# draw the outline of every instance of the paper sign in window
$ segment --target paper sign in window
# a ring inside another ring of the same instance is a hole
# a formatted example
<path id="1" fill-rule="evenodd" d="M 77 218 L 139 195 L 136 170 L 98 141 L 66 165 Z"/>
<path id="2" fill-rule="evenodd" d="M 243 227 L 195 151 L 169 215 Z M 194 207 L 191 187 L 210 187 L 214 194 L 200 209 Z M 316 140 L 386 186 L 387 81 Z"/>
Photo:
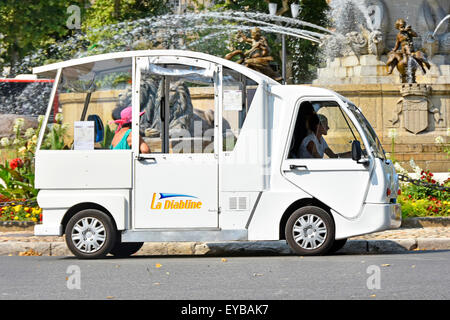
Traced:
<path id="1" fill-rule="evenodd" d="M 225 112 L 226 111 L 241 111 L 242 109 L 242 91 L 240 90 L 224 90 L 224 98 L 223 103 Z"/>
<path id="2" fill-rule="evenodd" d="M 94 121 L 74 121 L 74 150 L 94 150 L 94 140 L 95 134 L 94 125 Z"/>

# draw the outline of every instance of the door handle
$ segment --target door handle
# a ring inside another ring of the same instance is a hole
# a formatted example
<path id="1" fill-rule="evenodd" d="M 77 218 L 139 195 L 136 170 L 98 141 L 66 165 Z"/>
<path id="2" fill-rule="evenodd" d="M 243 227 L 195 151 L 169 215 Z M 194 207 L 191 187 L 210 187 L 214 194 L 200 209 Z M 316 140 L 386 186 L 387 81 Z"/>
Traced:
<path id="1" fill-rule="evenodd" d="M 309 170 L 308 169 L 306 165 L 291 165 L 288 167 L 292 170 L 300 169 L 300 168 L 305 170 Z"/>
<path id="2" fill-rule="evenodd" d="M 156 162 L 156 158 L 152 157 L 143 157 L 139 156 L 138 155 L 137 160 L 141 162 L 143 161 L 150 160 Z"/>

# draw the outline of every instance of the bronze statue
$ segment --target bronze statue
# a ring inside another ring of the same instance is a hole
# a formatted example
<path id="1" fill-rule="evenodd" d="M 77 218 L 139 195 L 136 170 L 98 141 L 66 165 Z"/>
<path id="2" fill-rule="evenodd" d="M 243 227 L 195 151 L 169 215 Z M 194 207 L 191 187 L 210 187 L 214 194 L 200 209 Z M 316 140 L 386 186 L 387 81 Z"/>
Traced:
<path id="1" fill-rule="evenodd" d="M 401 76 L 402 83 L 410 82 L 415 83 L 415 73 L 417 69 L 417 66 L 420 66 L 423 72 L 426 73 L 425 66 L 430 70 L 430 65 L 422 51 L 415 51 L 413 42 L 413 38 L 417 37 L 417 33 L 413 31 L 410 25 L 407 25 L 404 19 L 398 19 L 395 24 L 395 28 L 399 30 L 394 48 L 389 52 L 386 64 L 388 67 L 388 74 L 391 74 L 396 66 Z M 417 64 L 413 63 L 408 66 L 409 59 L 413 59 Z M 408 68 L 412 68 L 409 71 Z"/>
<path id="2" fill-rule="evenodd" d="M 239 42 L 243 42 L 251 44 L 251 48 L 245 52 L 241 50 L 236 50 L 227 54 L 224 58 L 230 60 L 237 55 L 240 58 L 236 62 L 240 64 L 244 64 L 245 66 L 265 74 L 270 77 L 278 81 L 282 79 L 279 74 L 272 69 L 269 63 L 274 60 L 272 56 L 270 56 L 270 49 L 266 38 L 262 36 L 259 28 L 257 26 L 251 30 L 251 38 L 246 37 L 242 32 L 243 31 L 238 31 L 237 38 Z"/>

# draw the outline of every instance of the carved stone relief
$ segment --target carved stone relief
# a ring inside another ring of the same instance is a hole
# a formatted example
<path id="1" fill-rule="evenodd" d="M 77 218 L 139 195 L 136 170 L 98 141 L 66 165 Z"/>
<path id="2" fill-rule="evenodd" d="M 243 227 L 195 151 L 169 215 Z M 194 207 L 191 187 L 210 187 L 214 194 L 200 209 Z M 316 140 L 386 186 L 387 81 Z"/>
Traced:
<path id="1" fill-rule="evenodd" d="M 403 84 L 400 91 L 402 98 L 398 100 L 392 119 L 390 121 L 393 125 L 398 122 L 400 113 L 403 113 L 403 123 L 406 130 L 416 134 L 425 130 L 428 128 L 428 112 L 433 113 L 433 117 L 436 124 L 443 120 L 439 109 L 434 106 L 430 98 L 431 90 L 431 86 L 416 83 L 414 84 Z"/>

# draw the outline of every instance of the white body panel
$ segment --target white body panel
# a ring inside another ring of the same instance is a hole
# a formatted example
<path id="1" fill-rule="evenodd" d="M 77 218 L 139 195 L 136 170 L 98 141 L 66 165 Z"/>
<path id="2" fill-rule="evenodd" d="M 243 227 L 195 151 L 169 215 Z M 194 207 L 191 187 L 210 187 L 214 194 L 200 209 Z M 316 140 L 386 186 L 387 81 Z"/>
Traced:
<path id="1" fill-rule="evenodd" d="M 262 193 L 260 192 L 221 192 L 220 203 L 221 213 L 219 217 L 219 222 L 220 228 L 227 229 L 247 229 Z"/>
<path id="2" fill-rule="evenodd" d="M 202 154 L 195 157 L 191 155 L 180 154 L 156 155 L 151 155 L 156 160 L 144 160 L 136 161 L 135 180 L 135 190 L 134 225 L 136 229 L 149 228 L 175 228 L 218 227 L 218 195 L 217 191 L 218 179 L 218 163 L 213 154 Z"/>
<path id="3" fill-rule="evenodd" d="M 245 122 L 233 152 L 222 153 L 220 160 L 220 167 L 222 179 L 221 184 L 221 191 L 259 191 L 265 189 L 267 182 L 265 179 L 265 170 L 263 166 L 267 158 L 263 151 L 267 141 L 264 136 L 265 131 L 262 128 L 262 119 L 264 119 L 264 114 L 261 107 L 264 103 L 264 96 L 268 94 L 263 88 L 263 86 L 259 86 L 257 90 Z"/>
<path id="4" fill-rule="evenodd" d="M 306 192 L 311 196 L 321 200 L 325 204 L 330 207 L 343 216 L 350 218 L 355 218 L 361 213 L 369 184 L 370 171 L 361 164 L 358 164 L 351 159 L 331 159 L 324 161 L 321 159 L 294 159 L 285 161 L 282 166 L 282 171 L 287 180 Z M 299 168 L 291 169 L 291 165 L 300 166 Z"/>
<path id="5" fill-rule="evenodd" d="M 40 150 L 36 152 L 36 162 L 35 166 L 36 170 L 35 186 L 39 189 L 97 189 L 120 188 L 132 188 L 132 152 L 129 150 L 117 150 L 111 151 L 95 150 L 95 152 L 87 150 Z"/>
<path id="6" fill-rule="evenodd" d="M 277 240 L 283 237 L 283 220 L 302 203 L 313 201 L 327 209 L 334 219 L 337 239 L 398 227 L 401 221 L 399 205 L 395 203 L 398 180 L 392 164 L 371 156 L 365 165 L 349 159 L 332 160 L 286 159 L 299 100 L 310 98 L 336 101 L 345 112 L 348 101 L 334 92 L 319 88 L 303 86 L 283 86 L 259 73 L 229 61 L 203 54 L 181 51 L 170 50 L 166 51 L 141 51 L 94 56 L 37 68 L 33 72 L 44 74 L 79 64 L 122 57 L 170 56 L 169 62 L 175 57 L 203 60 L 197 64 L 208 63 L 233 69 L 258 83 L 258 88 L 233 151 L 222 152 L 222 140 L 215 139 L 215 154 L 152 154 L 143 160 L 137 153 L 137 149 L 120 151 L 99 150 L 91 151 L 37 151 L 36 156 L 36 187 L 40 189 L 38 203 L 44 210 L 44 223 L 35 230 L 37 235 L 62 235 L 65 216 L 74 206 L 91 203 L 104 208 L 113 218 L 119 230 L 123 230 L 122 241 L 176 241 Z M 162 194 L 184 195 L 181 200 L 195 199 L 203 203 L 198 210 L 149 210 L 160 200 L 166 200 Z M 219 95 L 215 118 L 215 137 L 221 137 L 220 105 L 223 100 Z M 137 114 L 139 100 L 133 92 L 133 113 Z M 367 146 L 367 140 L 358 123 L 354 124 Z M 223 94 L 223 89 L 218 80 L 216 93 Z M 386 187 L 392 188 L 391 197 L 386 196 Z M 138 133 L 133 130 L 133 142 L 138 138 Z M 347 109 L 349 120 L 357 122 Z"/>

